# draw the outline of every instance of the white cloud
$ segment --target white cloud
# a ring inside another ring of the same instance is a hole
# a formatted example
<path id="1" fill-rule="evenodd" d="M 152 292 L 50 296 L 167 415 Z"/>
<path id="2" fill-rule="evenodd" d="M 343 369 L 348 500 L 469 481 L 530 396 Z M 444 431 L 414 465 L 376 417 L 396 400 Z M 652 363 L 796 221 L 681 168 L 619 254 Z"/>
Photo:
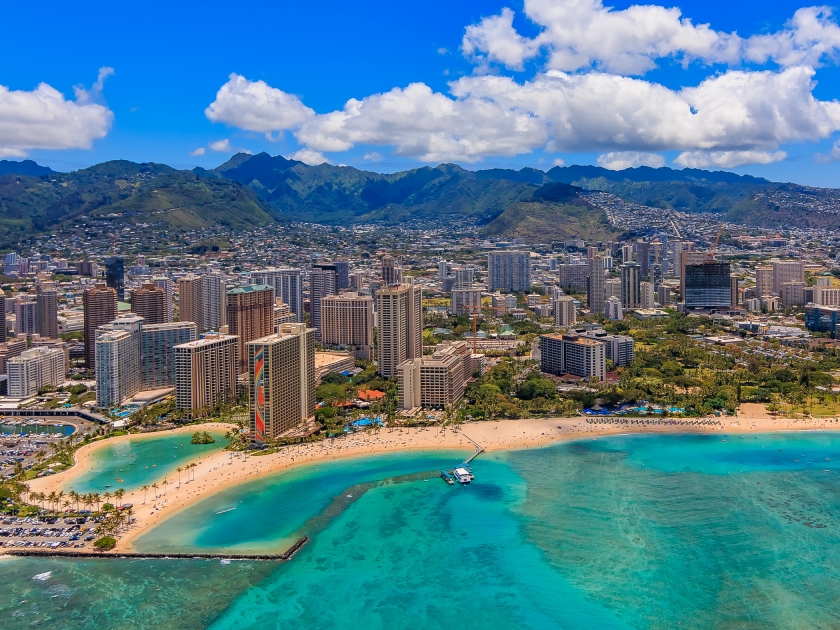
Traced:
<path id="1" fill-rule="evenodd" d="M 74 86 L 74 92 L 78 103 L 100 102 L 103 97 L 102 92 L 104 87 L 104 83 L 107 78 L 115 73 L 113 68 L 105 66 L 99 69 L 97 80 L 89 90 L 82 86 Z"/>
<path id="2" fill-rule="evenodd" d="M 696 25 L 677 8 L 667 8 L 656 5 L 634 5 L 621 11 L 604 6 L 602 0 L 524 0 L 525 15 L 542 30 L 533 40 L 522 36 L 512 27 L 514 12 L 507 7 L 498 15 L 488 17 L 466 28 L 461 48 L 468 57 L 502 64 L 511 69 L 521 69 L 525 61 L 539 56 L 545 51 L 547 68 L 569 71 L 593 67 L 623 74 L 641 74 L 655 67 L 657 58 L 676 58 L 686 63 L 696 59 L 706 63 L 738 64 L 743 61 L 763 63 L 771 60 L 783 66 L 812 65 L 836 57 L 840 48 L 840 29 L 831 19 L 831 10 L 826 7 L 811 7 L 799 9 L 781 31 L 742 39 L 738 34 L 715 31 L 707 24 Z"/>
<path id="3" fill-rule="evenodd" d="M 0 155 L 22 157 L 33 149 L 89 149 L 94 141 L 104 137 L 108 132 L 113 120 L 113 113 L 104 105 L 92 102 L 93 97 L 99 98 L 105 77 L 113 71 L 109 68 L 100 69 L 99 78 L 90 91 L 77 89 L 75 101 L 66 99 L 62 93 L 45 83 L 41 83 L 33 91 L 12 90 L 0 84 Z"/>
<path id="4" fill-rule="evenodd" d="M 449 83 L 449 93 L 436 92 L 421 82 L 350 100 L 339 110 L 318 114 L 294 95 L 233 73 L 205 112 L 211 120 L 277 138 L 290 131 L 311 160 L 323 160 L 324 153 L 346 152 L 354 147 L 392 147 L 395 154 L 429 162 L 454 161 L 475 162 L 489 156 L 509 157 L 543 149 L 550 153 L 593 152 L 624 155 L 609 159 L 609 163 L 634 162 L 626 156 L 679 150 L 678 164 L 699 163 L 725 167 L 783 159 L 780 144 L 821 140 L 840 130 L 840 101 L 821 101 L 813 96 L 815 70 L 810 65 L 786 65 L 798 60 L 827 60 L 840 49 L 840 32 L 827 9 L 801 9 L 779 33 L 744 39 L 735 34 L 722 34 L 682 17 L 678 10 L 649 5 L 614 11 L 603 6 L 601 0 L 526 0 L 526 14 L 545 30 L 534 40 L 521 37 L 514 28 L 511 9 L 467 28 L 462 51 L 485 65 L 490 59 L 517 68 L 544 49 L 548 51 L 547 66 L 525 80 L 491 73 L 469 75 Z M 712 74 L 698 84 L 674 90 L 657 83 L 616 73 L 640 73 L 665 56 L 708 61 L 774 60 L 786 67 L 773 70 L 735 69 Z M 558 68 L 585 69 L 570 73 Z M 612 72 L 590 69 L 592 64 Z"/>
<path id="5" fill-rule="evenodd" d="M 441 55 L 445 55 L 449 52 L 447 48 L 443 47 L 439 47 L 437 50 L 437 53 Z"/>
<path id="6" fill-rule="evenodd" d="M 815 162 L 820 163 L 826 163 L 834 161 L 840 161 L 840 140 L 838 140 L 833 146 L 831 150 L 826 154 L 818 153 L 814 156 Z"/>
<path id="7" fill-rule="evenodd" d="M 197 148 L 188 155 L 192 156 L 201 156 L 205 155 L 206 151 L 204 147 L 201 147 Z"/>
<path id="8" fill-rule="evenodd" d="M 369 152 L 371 153 L 366 153 L 363 157 L 364 160 L 376 162 L 381 161 L 383 158 L 382 154 L 377 152 Z"/>
<path id="9" fill-rule="evenodd" d="M 209 143 L 208 145 L 211 150 L 218 152 L 233 152 L 234 150 L 232 147 L 229 139 L 226 138 L 221 140 Z"/>
<path id="10" fill-rule="evenodd" d="M 288 159 L 296 160 L 312 166 L 316 166 L 325 163 L 329 163 L 329 161 L 322 153 L 307 149 L 302 149 L 288 156 Z"/>
<path id="11" fill-rule="evenodd" d="M 690 168 L 707 168 L 711 167 L 732 168 L 749 164 L 767 164 L 783 160 L 787 157 L 787 152 L 781 151 L 740 150 L 742 151 L 715 151 L 711 152 L 697 151 L 681 153 L 673 162 L 678 165 Z"/>
<path id="12" fill-rule="evenodd" d="M 560 167 L 564 166 L 565 164 L 565 160 L 561 158 L 555 158 L 553 161 L 553 166 Z"/>
<path id="13" fill-rule="evenodd" d="M 204 112 L 211 121 L 227 123 L 232 126 L 268 134 L 274 131 L 291 128 L 314 116 L 314 111 L 304 105 L 298 97 L 269 86 L 263 81 L 249 81 L 244 77 L 235 73 L 230 75 L 229 81 L 220 88 L 213 103 Z"/>
<path id="14" fill-rule="evenodd" d="M 647 166 L 657 168 L 664 166 L 665 160 L 662 155 L 651 153 L 628 151 L 630 152 L 612 152 L 600 155 L 597 160 L 597 164 L 602 167 L 612 170 L 620 170 L 642 166 Z"/>

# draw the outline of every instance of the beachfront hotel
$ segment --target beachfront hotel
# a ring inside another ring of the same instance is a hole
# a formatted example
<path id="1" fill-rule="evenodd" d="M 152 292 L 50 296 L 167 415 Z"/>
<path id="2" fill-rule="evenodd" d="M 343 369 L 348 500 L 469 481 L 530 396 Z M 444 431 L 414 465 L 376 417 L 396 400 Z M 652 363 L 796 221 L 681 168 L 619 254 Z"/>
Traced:
<path id="1" fill-rule="evenodd" d="M 330 346 L 342 346 L 352 350 L 357 359 L 369 359 L 373 358 L 374 325 L 373 300 L 370 296 L 362 296 L 354 292 L 347 292 L 339 295 L 331 295 L 323 298 L 321 302 L 321 337 L 324 344 Z"/>
<path id="2" fill-rule="evenodd" d="M 276 438 L 313 418 L 315 410 L 315 330 L 300 323 L 280 324 L 276 333 L 246 343 L 249 384 L 249 403 L 251 436 L 257 443 Z"/>
<path id="3" fill-rule="evenodd" d="M 377 333 L 377 358 L 379 373 L 387 379 L 397 375 L 399 365 L 404 361 L 422 356 L 423 350 L 422 330 L 423 326 L 422 301 L 422 287 L 411 284 L 382 288 L 376 292 Z"/>
<path id="4" fill-rule="evenodd" d="M 606 374 L 606 352 L 605 343 L 589 338 L 584 338 L 577 335 L 571 335 L 553 333 L 540 336 L 540 342 L 541 372 L 556 375 L 564 375 L 568 374 L 594 380 L 603 381 Z"/>
<path id="5" fill-rule="evenodd" d="M 438 345 L 432 355 L 419 357 L 405 361 L 398 366 L 399 392 L 399 404 L 401 409 L 408 410 L 419 408 L 442 408 L 455 405 L 462 399 L 467 381 L 475 371 L 482 372 L 484 356 L 472 354 L 469 344 L 463 341 Z"/>
<path id="6" fill-rule="evenodd" d="M 275 288 L 268 285 L 249 285 L 230 290 L 227 295 L 227 319 L 230 335 L 238 335 L 239 345 L 239 373 L 244 374 L 248 372 L 247 352 L 246 345 L 250 341 L 262 338 L 273 333 L 274 325 Z"/>
<path id="7" fill-rule="evenodd" d="M 84 327 L 84 354 L 86 366 L 92 370 L 95 366 L 95 341 L 97 328 L 114 320 L 117 315 L 117 293 L 115 289 L 108 287 L 103 283 L 98 283 L 92 288 L 87 290 L 83 293 Z"/>
<path id="8" fill-rule="evenodd" d="M 211 408 L 221 402 L 231 399 L 235 396 L 238 372 L 238 336 L 226 334 L 205 334 L 199 339 L 174 346 L 175 366 L 176 406 L 191 416 L 197 410 Z"/>

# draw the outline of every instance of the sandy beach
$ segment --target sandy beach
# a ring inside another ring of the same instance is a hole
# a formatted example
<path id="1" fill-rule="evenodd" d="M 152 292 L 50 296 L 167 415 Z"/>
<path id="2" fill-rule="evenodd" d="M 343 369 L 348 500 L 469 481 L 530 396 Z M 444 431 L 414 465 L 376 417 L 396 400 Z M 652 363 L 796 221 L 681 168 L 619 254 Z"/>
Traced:
<path id="1" fill-rule="evenodd" d="M 840 429 L 840 424 L 831 419 L 796 419 L 771 417 L 761 405 L 743 404 L 737 416 L 718 418 L 714 426 L 682 424 L 690 421 L 683 420 L 678 424 L 665 424 L 655 418 L 600 419 L 594 425 L 585 417 L 494 421 L 466 424 L 457 430 L 436 428 L 387 428 L 309 444 L 291 446 L 273 454 L 247 457 L 224 450 L 201 458 L 201 464 L 194 468 L 193 480 L 170 485 L 165 496 L 147 496 L 145 504 L 142 490 L 126 493 L 123 501 L 134 505 L 136 521 L 130 530 L 120 536 L 115 552 L 130 552 L 135 539 L 178 512 L 217 493 L 267 475 L 305 464 L 398 451 L 449 449 L 475 450 L 477 443 L 487 451 L 542 447 L 558 441 L 631 433 L 740 433 Z M 30 482 L 31 491 L 48 492 L 65 489 L 68 481 L 90 469 L 89 455 L 105 443 L 101 442 L 83 447 L 76 453 L 77 463 L 72 469 Z M 207 423 L 174 430 L 186 432 L 227 428 L 217 423 Z M 129 439 L 125 435 L 114 440 Z"/>

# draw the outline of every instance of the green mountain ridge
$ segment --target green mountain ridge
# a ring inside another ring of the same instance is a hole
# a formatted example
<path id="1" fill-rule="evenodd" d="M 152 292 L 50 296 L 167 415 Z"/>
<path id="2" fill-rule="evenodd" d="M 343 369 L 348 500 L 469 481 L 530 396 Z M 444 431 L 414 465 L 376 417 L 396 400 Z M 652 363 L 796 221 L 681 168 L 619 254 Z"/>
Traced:
<path id="1" fill-rule="evenodd" d="M 0 172 L 0 246 L 8 247 L 28 238 L 84 218 L 102 221 L 102 227 L 144 224 L 172 232 L 222 225 L 236 230 L 296 221 L 341 225 L 372 222 L 398 223 L 427 220 L 476 223 L 487 236 L 547 241 L 579 236 L 586 238 L 607 238 L 619 232 L 607 223 L 604 212 L 587 201 L 583 191 L 605 191 L 639 204 L 688 212 L 714 213 L 723 220 L 765 227 L 788 226 L 840 228 L 840 190 L 819 189 L 720 171 L 640 167 L 617 172 L 594 166 L 555 167 L 546 172 L 534 168 L 467 170 L 455 164 L 422 167 L 395 173 L 379 173 L 325 163 L 315 166 L 265 153 L 254 155 L 239 153 L 215 169 L 178 170 L 162 164 L 138 164 L 118 159 L 70 173 L 45 172 L 35 162 L 2 162 L 2 168 L 37 174 Z"/>

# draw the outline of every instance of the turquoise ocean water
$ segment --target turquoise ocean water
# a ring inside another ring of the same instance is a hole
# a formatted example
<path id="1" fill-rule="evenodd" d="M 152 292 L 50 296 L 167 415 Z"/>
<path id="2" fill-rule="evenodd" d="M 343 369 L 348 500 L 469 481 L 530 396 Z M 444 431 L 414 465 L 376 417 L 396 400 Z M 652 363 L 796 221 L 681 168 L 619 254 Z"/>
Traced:
<path id="1" fill-rule="evenodd" d="M 565 443 L 548 448 L 484 455 L 474 461 L 474 485 L 449 487 L 429 472 L 458 463 L 461 453 L 402 454 L 309 467 L 237 488 L 187 510 L 137 541 L 140 548 L 235 550 L 278 549 L 304 531 L 313 538 L 289 563 L 149 560 L 69 560 L 20 558 L 0 560 L 2 627 L 97 628 L 339 628 L 371 630 L 381 628 L 840 628 L 840 434 L 801 433 L 754 436 L 633 436 Z M 43 583 L 31 578 L 48 570 L 53 574 Z"/>
<path id="2" fill-rule="evenodd" d="M 212 444 L 190 444 L 191 434 L 183 433 L 130 439 L 103 445 L 91 455 L 94 473 L 79 475 L 69 485 L 69 489 L 82 493 L 113 491 L 121 487 L 128 492 L 136 491 L 143 485 L 161 482 L 165 477 L 170 481 L 177 481 L 178 475 L 176 469 L 190 463 L 198 463 L 201 457 L 223 449 L 227 444 L 223 431 L 209 431 L 216 442 Z M 181 479 L 187 479 L 185 471 Z"/>

